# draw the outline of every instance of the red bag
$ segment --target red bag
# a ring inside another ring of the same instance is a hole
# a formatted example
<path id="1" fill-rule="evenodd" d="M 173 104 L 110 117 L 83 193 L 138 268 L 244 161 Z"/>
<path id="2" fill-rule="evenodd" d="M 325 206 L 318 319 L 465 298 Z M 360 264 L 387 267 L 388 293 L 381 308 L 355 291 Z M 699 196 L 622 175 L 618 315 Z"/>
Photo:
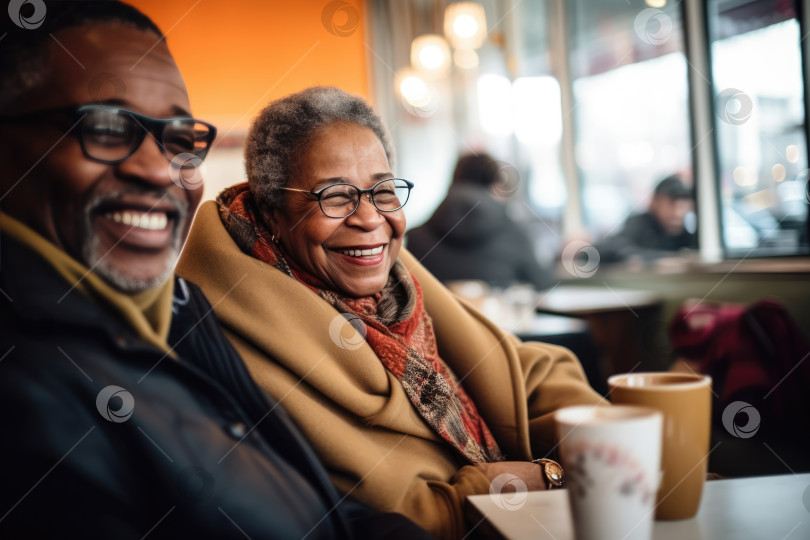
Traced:
<path id="1" fill-rule="evenodd" d="M 713 410 L 719 425 L 726 406 L 735 401 L 744 401 L 754 406 L 761 415 L 762 434 L 769 438 L 807 439 L 810 430 L 810 347 L 796 324 L 782 305 L 774 299 L 765 299 L 748 306 L 737 304 L 687 304 L 680 308 L 671 322 L 669 332 L 672 345 L 677 354 L 697 363 L 699 371 L 711 376 L 716 397 Z"/>

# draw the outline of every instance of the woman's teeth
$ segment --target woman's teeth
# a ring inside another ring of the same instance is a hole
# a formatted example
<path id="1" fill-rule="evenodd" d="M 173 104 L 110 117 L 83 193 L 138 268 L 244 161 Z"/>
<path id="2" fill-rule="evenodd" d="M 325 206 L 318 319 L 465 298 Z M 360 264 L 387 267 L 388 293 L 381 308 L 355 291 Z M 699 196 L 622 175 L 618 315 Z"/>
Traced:
<path id="1" fill-rule="evenodd" d="M 339 253 L 349 256 L 356 257 L 377 255 L 383 252 L 384 246 L 380 246 L 372 249 L 356 250 L 351 249 L 347 250 L 339 250 Z"/>
<path id="2" fill-rule="evenodd" d="M 123 212 L 113 212 L 105 214 L 105 217 L 111 219 L 117 223 L 121 223 L 135 227 L 148 230 L 163 230 L 167 227 L 168 221 L 168 216 L 164 213 L 152 213 L 125 211 Z"/>

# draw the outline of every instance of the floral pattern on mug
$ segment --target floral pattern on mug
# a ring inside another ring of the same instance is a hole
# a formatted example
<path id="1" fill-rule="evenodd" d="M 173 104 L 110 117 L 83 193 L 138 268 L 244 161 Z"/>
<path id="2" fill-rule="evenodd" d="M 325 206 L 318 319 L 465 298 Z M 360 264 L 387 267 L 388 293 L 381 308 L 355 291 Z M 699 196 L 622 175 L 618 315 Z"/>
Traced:
<path id="1" fill-rule="evenodd" d="M 589 492 L 597 492 L 601 495 L 607 491 L 619 496 L 639 497 L 642 503 L 646 504 L 655 497 L 657 482 L 646 474 L 642 466 L 633 456 L 632 452 L 627 449 L 606 444 L 592 444 L 582 440 L 570 448 L 565 474 L 576 481 L 569 482 L 569 486 L 576 486 L 573 495 L 580 497 L 587 497 Z"/>

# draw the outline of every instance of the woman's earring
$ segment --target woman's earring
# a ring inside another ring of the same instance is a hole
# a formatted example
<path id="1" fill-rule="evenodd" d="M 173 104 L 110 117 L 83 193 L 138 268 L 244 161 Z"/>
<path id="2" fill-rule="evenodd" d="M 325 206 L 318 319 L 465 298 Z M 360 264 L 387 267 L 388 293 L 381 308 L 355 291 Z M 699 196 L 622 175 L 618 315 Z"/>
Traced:
<path id="1" fill-rule="evenodd" d="M 271 234 L 271 241 L 276 244 L 278 245 L 280 238 L 277 238 L 275 234 Z"/>

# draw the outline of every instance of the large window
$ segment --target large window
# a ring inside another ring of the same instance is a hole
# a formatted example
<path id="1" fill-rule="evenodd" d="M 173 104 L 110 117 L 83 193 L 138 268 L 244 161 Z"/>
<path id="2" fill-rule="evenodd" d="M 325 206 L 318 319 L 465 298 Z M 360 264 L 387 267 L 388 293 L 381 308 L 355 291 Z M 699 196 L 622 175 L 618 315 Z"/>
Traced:
<path id="1" fill-rule="evenodd" d="M 629 215 L 646 211 L 654 186 L 664 177 L 676 174 L 688 185 L 692 184 L 691 152 L 687 72 L 680 7 L 674 1 L 659 9 L 650 7 L 642 1 L 575 0 L 566 3 L 570 8 L 571 45 L 570 58 L 573 89 L 576 144 L 574 149 L 582 188 L 582 202 L 585 225 L 597 241 L 615 232 Z"/>
<path id="2" fill-rule="evenodd" d="M 451 0 L 375 0 L 371 5 L 376 24 L 373 42 L 368 46 L 377 80 L 377 102 L 394 133 L 400 160 L 398 172 L 418 182 L 407 211 L 411 226 L 425 221 L 444 196 L 455 158 L 459 153 L 485 150 L 504 162 L 514 217 L 531 227 L 539 258 L 554 261 L 568 236 L 599 242 L 617 232 L 630 215 L 646 211 L 655 186 L 665 177 L 677 174 L 696 194 L 696 211 L 685 219 L 686 230 L 699 232 L 704 260 L 808 254 L 808 170 L 806 67 L 802 44 L 810 30 L 801 26 L 798 0 L 478 0 L 486 12 L 486 36 L 471 66 L 454 65 L 443 77 L 426 80 L 436 96 L 427 110 L 403 106 L 390 81 L 410 62 L 408 52 L 412 40 L 423 33 L 442 33 L 440 21 Z"/>
<path id="3" fill-rule="evenodd" d="M 800 48 L 801 34 L 794 3 L 790 1 L 760 0 L 749 1 L 711 0 L 707 7 L 711 47 L 712 73 L 715 95 L 715 131 L 717 146 L 722 239 L 727 256 L 736 257 L 797 254 L 807 252 L 807 145 L 805 125 L 805 100 Z"/>

